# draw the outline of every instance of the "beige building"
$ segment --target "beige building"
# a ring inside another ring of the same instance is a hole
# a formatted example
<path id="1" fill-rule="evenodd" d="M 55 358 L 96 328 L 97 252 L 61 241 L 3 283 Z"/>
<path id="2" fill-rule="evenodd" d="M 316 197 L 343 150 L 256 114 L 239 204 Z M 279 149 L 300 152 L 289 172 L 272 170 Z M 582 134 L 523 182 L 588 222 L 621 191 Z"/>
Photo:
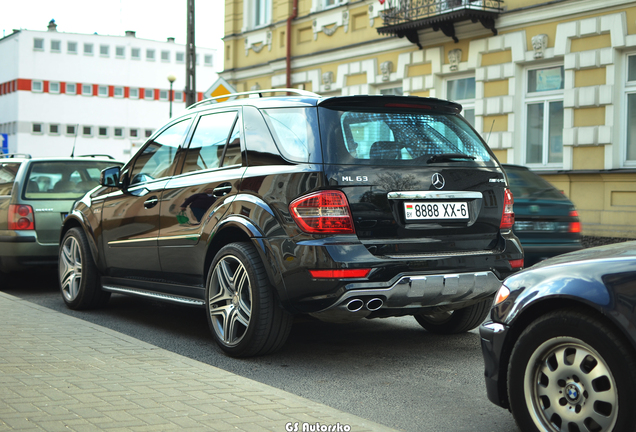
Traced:
<path id="1" fill-rule="evenodd" d="M 241 92 L 252 89 L 295 87 L 326 95 L 377 94 L 400 94 L 450 99 L 463 103 L 465 116 L 482 135 L 501 162 L 526 165 L 557 186 L 574 202 L 580 213 L 584 235 L 636 238 L 636 1 L 598 0 L 505 0 L 385 0 L 382 5 L 378 0 L 225 0 L 225 71 L 220 75 Z"/>

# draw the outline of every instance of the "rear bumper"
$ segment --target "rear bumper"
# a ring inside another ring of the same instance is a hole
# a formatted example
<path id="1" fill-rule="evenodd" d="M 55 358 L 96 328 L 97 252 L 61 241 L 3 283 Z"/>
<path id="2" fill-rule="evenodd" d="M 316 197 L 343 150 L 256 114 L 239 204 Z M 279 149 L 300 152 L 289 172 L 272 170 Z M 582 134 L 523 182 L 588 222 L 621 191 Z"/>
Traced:
<path id="1" fill-rule="evenodd" d="M 501 369 L 501 363 L 504 344 L 509 328 L 501 324 L 488 321 L 480 326 L 479 330 L 481 338 L 481 345 L 485 366 L 485 380 L 488 399 L 495 404 L 504 408 L 508 408 L 508 403 L 506 391 L 506 374 L 507 368 Z"/>
<path id="2" fill-rule="evenodd" d="M 495 294 L 504 279 L 518 269 L 511 268 L 510 260 L 522 259 L 523 253 L 518 241 L 507 241 L 503 251 L 478 251 L 473 254 L 455 252 L 403 257 L 374 255 L 353 236 L 348 242 L 344 239 L 316 239 L 308 241 L 293 242 L 289 240 L 260 239 L 256 242 L 267 250 L 263 258 L 273 284 L 277 289 L 283 305 L 291 312 L 309 313 L 350 314 L 354 306 L 346 307 L 354 299 L 359 306 L 361 299 L 365 306 L 355 312 L 362 315 L 391 316 L 414 314 L 424 308 L 443 310 L 452 310 L 472 304 Z M 359 279 L 313 278 L 310 273 L 310 269 L 371 269 L 368 277 Z M 374 300 L 370 308 L 366 306 L 369 300 Z"/>
<path id="3" fill-rule="evenodd" d="M 22 233 L 11 235 L 6 233 L 0 233 L 0 271 L 7 273 L 14 271 L 26 270 L 35 266 L 51 266 L 56 265 L 58 258 L 58 244 L 41 244 L 37 242 L 37 237 L 32 233 Z"/>
<path id="4" fill-rule="evenodd" d="M 571 242 L 573 243 L 555 244 L 523 244 L 525 262 L 527 267 L 548 258 L 582 249 L 582 246 L 580 242 Z"/>

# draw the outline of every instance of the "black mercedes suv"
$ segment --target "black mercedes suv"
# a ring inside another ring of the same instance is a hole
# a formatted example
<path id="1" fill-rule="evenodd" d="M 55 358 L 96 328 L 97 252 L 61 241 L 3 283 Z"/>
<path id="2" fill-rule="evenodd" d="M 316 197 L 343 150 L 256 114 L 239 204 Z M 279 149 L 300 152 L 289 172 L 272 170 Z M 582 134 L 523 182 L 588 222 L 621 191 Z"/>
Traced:
<path id="1" fill-rule="evenodd" d="M 494 296 L 504 278 L 523 267 L 523 250 L 511 229 L 514 222 L 513 201 L 503 169 L 482 139 L 460 115 L 461 105 L 432 98 L 385 96 L 349 96 L 324 98 L 306 91 L 281 89 L 257 92 L 225 102 L 201 101 L 157 131 L 125 166 L 103 170 L 100 187 L 79 200 L 63 224 L 59 254 L 59 278 L 63 299 L 71 309 L 86 309 L 103 305 L 112 293 L 135 295 L 205 308 L 210 328 L 220 347 L 229 355 L 239 357 L 268 354 L 282 347 L 289 333 L 293 314 L 310 314 L 326 321 L 345 322 L 357 319 L 411 315 L 428 331 L 439 333 L 463 332 L 479 326 L 488 313 Z"/>

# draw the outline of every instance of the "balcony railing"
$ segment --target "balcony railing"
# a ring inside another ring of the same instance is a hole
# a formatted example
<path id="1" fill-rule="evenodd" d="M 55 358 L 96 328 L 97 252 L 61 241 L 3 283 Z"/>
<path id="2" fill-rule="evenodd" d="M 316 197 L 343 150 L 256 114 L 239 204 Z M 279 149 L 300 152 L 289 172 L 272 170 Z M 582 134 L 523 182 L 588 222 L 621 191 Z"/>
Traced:
<path id="1" fill-rule="evenodd" d="M 454 23 L 467 20 L 474 22 L 480 22 L 495 34 L 494 20 L 503 10 L 502 6 L 503 0 L 386 0 L 382 14 L 383 22 L 383 27 L 378 28 L 378 34 L 394 34 L 401 37 L 420 29 L 431 28 L 437 31 L 441 29 L 445 34 L 457 41 L 454 32 Z"/>

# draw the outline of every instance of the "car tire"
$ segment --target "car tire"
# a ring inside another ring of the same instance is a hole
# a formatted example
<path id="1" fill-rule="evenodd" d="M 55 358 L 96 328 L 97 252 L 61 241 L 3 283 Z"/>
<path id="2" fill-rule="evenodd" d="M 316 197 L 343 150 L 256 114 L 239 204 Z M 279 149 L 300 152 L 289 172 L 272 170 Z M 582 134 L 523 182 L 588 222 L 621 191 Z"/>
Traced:
<path id="1" fill-rule="evenodd" d="M 209 269 L 206 284 L 206 304 L 208 323 L 217 343 L 224 352 L 233 357 L 247 357 L 272 353 L 280 349 L 286 341 L 291 329 L 292 317 L 279 306 L 261 260 L 255 247 L 249 243 L 231 243 L 222 248 L 215 257 Z"/>
<path id="2" fill-rule="evenodd" d="M 511 410 L 520 429 L 525 432 L 572 430 L 605 432 L 614 431 L 636 431 L 636 411 L 631 408 L 636 397 L 636 366 L 633 354 L 619 333 L 604 322 L 577 310 L 562 310 L 550 313 L 531 323 L 523 332 L 515 344 L 510 357 L 508 373 L 508 392 Z"/>
<path id="3" fill-rule="evenodd" d="M 98 271 L 93 259 L 92 254 L 85 233 L 79 228 L 71 228 L 64 236 L 60 245 L 58 268 L 58 278 L 62 296 L 66 304 L 70 309 L 81 310 L 96 308 L 105 305 L 110 297 L 110 293 L 102 290 L 100 284 Z"/>
<path id="4" fill-rule="evenodd" d="M 485 319 L 489 313 L 492 305 L 492 298 L 489 297 L 477 303 L 457 310 L 434 313 L 420 313 L 415 315 L 415 318 L 419 324 L 429 332 L 437 334 L 453 334 L 466 332 L 479 326 Z"/>

